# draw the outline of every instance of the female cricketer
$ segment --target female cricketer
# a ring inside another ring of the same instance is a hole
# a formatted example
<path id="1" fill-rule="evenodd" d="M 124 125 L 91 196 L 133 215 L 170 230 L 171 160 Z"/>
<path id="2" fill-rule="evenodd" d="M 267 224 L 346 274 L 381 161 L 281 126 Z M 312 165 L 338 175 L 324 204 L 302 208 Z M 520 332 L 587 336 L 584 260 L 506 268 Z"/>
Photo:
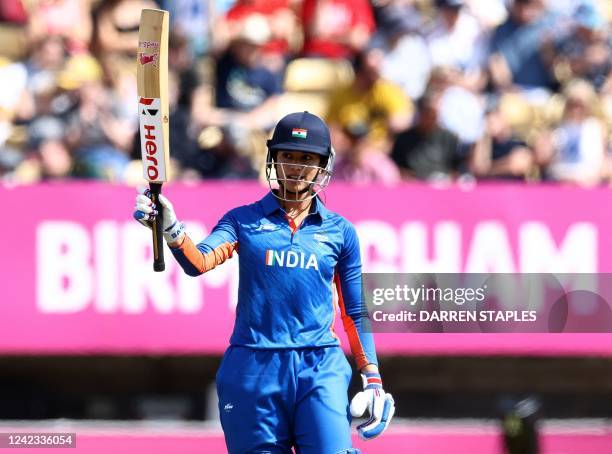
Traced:
<path id="1" fill-rule="evenodd" d="M 355 229 L 349 221 L 325 207 L 317 194 L 329 184 L 335 159 L 328 128 L 320 118 L 307 112 L 291 113 L 281 119 L 269 141 L 266 172 L 271 191 L 258 202 L 233 209 L 223 216 L 209 236 L 196 245 L 184 231 L 184 225 L 178 221 L 171 202 L 161 196 L 164 236 L 175 258 L 187 274 L 197 276 L 221 264 L 235 252 L 239 254 L 239 290 L 234 331 L 216 377 L 220 416 L 228 451 L 232 453 L 284 453 L 317 454 L 358 453 L 351 445 L 350 420 L 369 411 L 370 419 L 357 427 L 359 435 L 366 440 L 380 435 L 388 426 L 395 409 L 392 396 L 383 391 L 372 334 L 366 328 L 369 318 L 362 298 L 360 249 Z M 348 404 L 347 391 L 352 371 L 339 345 L 339 340 L 333 329 L 337 303 L 357 366 L 361 373 L 364 389 Z M 134 217 L 146 226 L 159 210 L 145 192 L 137 195 Z M 334 298 L 333 285 L 338 293 Z"/>

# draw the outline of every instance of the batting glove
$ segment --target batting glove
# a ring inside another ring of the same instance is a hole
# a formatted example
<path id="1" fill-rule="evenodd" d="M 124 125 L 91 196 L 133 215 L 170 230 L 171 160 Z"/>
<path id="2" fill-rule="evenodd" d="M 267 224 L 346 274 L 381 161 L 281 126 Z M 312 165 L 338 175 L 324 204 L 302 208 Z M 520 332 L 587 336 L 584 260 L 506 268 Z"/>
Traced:
<path id="1" fill-rule="evenodd" d="M 163 210 L 163 222 L 162 229 L 165 240 L 169 243 L 175 242 L 185 230 L 184 224 L 177 219 L 172 203 L 163 195 L 159 194 L 159 201 Z M 136 197 L 135 209 L 133 216 L 136 220 L 146 227 L 151 228 L 151 221 L 157 216 L 159 207 L 154 204 L 150 197 L 151 194 L 149 189 L 141 188 Z"/>
<path id="2" fill-rule="evenodd" d="M 370 416 L 366 422 L 356 427 L 360 438 L 365 440 L 369 440 L 378 436 L 384 432 L 389 424 L 395 412 L 395 404 L 392 395 L 385 392 L 382 387 L 382 382 L 380 374 L 371 372 L 364 373 L 366 374 L 361 374 L 364 390 L 356 394 L 352 400 L 350 406 L 350 410 L 353 417 L 361 417 L 367 409 Z"/>

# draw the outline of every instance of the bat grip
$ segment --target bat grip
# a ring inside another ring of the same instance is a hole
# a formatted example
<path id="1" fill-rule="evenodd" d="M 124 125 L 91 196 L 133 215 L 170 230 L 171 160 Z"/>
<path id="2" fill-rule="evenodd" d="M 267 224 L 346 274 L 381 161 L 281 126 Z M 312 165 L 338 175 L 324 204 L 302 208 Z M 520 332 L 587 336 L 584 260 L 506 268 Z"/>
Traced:
<path id="1" fill-rule="evenodd" d="M 151 200 L 156 206 L 158 213 L 154 220 L 152 222 L 153 246 L 153 252 L 154 260 L 153 267 L 154 271 L 159 272 L 164 271 L 165 267 L 163 245 L 163 207 L 159 201 L 159 194 L 161 193 L 162 183 L 150 183 L 149 185 L 151 193 Z"/>

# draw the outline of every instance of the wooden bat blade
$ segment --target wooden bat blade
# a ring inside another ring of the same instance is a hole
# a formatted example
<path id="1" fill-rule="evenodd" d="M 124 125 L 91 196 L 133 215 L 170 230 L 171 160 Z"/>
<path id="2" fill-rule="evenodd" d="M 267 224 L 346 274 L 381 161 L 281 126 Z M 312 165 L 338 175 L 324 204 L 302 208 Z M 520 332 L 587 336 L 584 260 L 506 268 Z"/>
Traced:
<path id="1" fill-rule="evenodd" d="M 163 10 L 143 9 L 141 13 L 139 33 L 139 43 L 137 55 L 137 87 L 143 173 L 145 179 L 153 183 L 162 183 L 168 181 L 169 155 L 168 60 L 169 13 Z"/>
<path id="2" fill-rule="evenodd" d="M 159 214 L 152 220 L 154 265 L 154 271 L 161 271 L 165 270 L 162 229 L 163 223 L 163 210 L 159 201 L 162 185 L 168 179 L 169 159 L 168 53 L 169 23 L 169 12 L 161 10 L 143 9 L 141 13 L 139 32 L 139 42 L 137 56 L 137 87 L 143 173 L 144 178 L 149 181 L 152 202 L 158 207 Z"/>

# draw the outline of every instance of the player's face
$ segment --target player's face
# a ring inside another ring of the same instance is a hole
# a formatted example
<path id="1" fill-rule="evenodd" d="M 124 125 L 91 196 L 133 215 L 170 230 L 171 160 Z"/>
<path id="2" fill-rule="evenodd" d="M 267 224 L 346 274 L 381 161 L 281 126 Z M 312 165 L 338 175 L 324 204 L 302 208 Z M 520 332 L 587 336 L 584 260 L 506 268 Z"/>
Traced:
<path id="1" fill-rule="evenodd" d="M 283 186 L 285 190 L 294 193 L 300 193 L 308 189 L 311 184 L 315 179 L 318 172 L 321 159 L 319 155 L 312 153 L 296 151 L 282 150 L 277 152 L 276 163 L 277 175 L 279 179 L 279 183 Z"/>

